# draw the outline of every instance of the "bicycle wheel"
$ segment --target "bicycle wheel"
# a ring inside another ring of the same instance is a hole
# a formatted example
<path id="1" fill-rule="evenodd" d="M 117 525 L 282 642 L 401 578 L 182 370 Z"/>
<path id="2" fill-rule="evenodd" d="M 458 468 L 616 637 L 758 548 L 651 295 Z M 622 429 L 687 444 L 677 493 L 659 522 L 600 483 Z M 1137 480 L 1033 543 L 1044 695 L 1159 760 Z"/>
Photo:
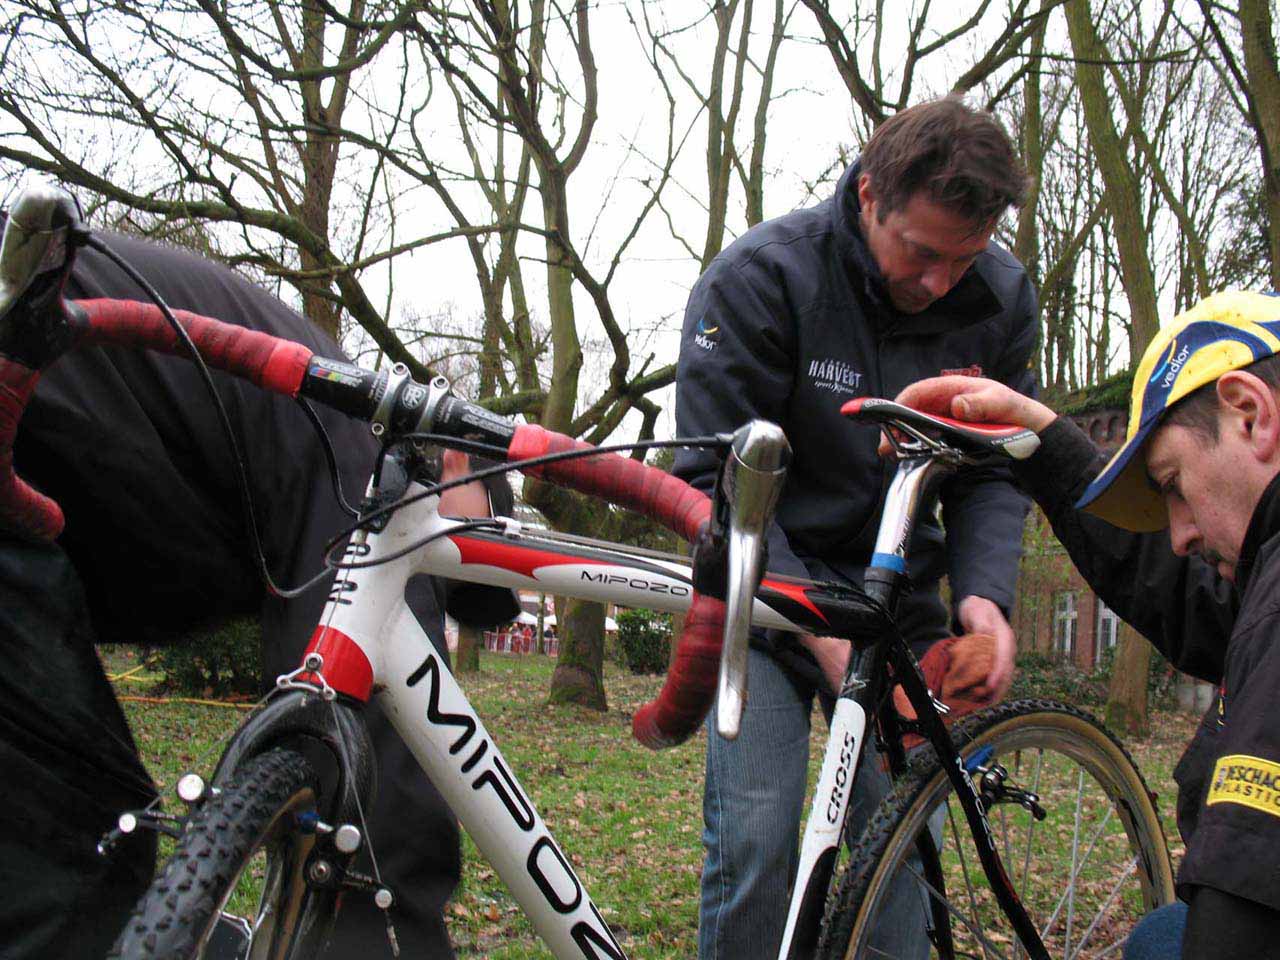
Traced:
<path id="1" fill-rule="evenodd" d="M 984 777 L 988 818 L 1004 867 L 1051 955 L 1072 959 L 1115 957 L 1133 924 L 1148 911 L 1173 899 L 1173 879 L 1163 831 L 1148 789 L 1124 747 L 1084 712 L 1052 701 L 1026 700 L 1003 704 L 968 718 L 951 732 L 972 778 Z M 850 855 L 849 865 L 828 908 L 819 955 L 826 958 L 937 957 L 1025 958 L 987 883 L 960 805 L 931 747 L 911 761 L 895 792 L 885 799 Z M 933 870 L 922 850 L 938 852 Z M 1035 804 L 1017 790 L 1036 795 Z"/>
<path id="2" fill-rule="evenodd" d="M 308 886 L 303 871 L 316 836 L 302 824 L 314 819 L 318 779 L 311 765 L 298 753 L 278 748 L 249 759 L 221 790 L 207 797 L 187 821 L 175 852 L 142 899 L 118 939 L 111 957 L 185 960 L 209 956 L 237 956 L 260 960 L 315 956 L 326 937 L 335 906 L 335 894 Z"/>

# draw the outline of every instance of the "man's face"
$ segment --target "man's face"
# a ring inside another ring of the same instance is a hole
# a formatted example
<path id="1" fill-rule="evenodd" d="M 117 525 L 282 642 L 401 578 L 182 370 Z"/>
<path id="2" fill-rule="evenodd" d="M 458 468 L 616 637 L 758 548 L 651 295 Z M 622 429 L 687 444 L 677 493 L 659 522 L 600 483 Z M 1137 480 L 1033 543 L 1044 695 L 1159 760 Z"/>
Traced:
<path id="1" fill-rule="evenodd" d="M 1157 429 L 1147 444 L 1147 470 L 1150 480 L 1163 495 L 1170 521 L 1169 533 L 1174 552 L 1180 556 L 1199 555 L 1217 568 L 1221 576 L 1234 582 L 1235 569 L 1258 495 L 1249 477 L 1252 457 L 1229 435 L 1216 442 L 1201 432 L 1179 425 L 1167 425 Z"/>
<path id="2" fill-rule="evenodd" d="M 902 208 L 888 213 L 881 222 L 879 205 L 867 174 L 862 174 L 858 186 L 862 214 L 861 225 L 867 243 L 885 280 L 891 301 L 899 311 L 909 314 L 920 313 L 950 290 L 989 243 L 995 224 L 977 225 L 936 204 L 921 192 L 914 194 Z"/>

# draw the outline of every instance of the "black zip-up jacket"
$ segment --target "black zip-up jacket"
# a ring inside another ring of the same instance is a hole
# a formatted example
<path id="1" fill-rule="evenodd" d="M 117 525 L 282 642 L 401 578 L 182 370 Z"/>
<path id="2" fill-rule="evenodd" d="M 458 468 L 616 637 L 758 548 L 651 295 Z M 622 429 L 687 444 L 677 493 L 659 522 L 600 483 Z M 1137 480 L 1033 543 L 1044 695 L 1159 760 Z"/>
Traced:
<path id="1" fill-rule="evenodd" d="M 1198 557 L 1182 558 L 1174 555 L 1167 530 L 1143 535 L 1127 532 L 1076 509 L 1075 504 L 1106 461 L 1088 438 L 1069 418 L 1058 418 L 1041 433 L 1042 444 L 1032 457 L 1012 467 L 1018 481 L 1044 511 L 1057 537 L 1088 584 L 1112 610 L 1150 641 L 1177 669 L 1216 684 L 1221 681 L 1227 639 L 1235 622 L 1239 601 L 1235 588 Z"/>
<path id="2" fill-rule="evenodd" d="M 1280 872 L 1274 852 L 1280 848 L 1280 729 L 1275 706 L 1280 694 L 1280 476 L 1264 492 L 1249 525 L 1232 585 L 1198 557 L 1180 558 L 1172 553 L 1168 532 L 1132 534 L 1076 510 L 1073 505 L 1103 464 L 1094 447 L 1075 424 L 1061 417 L 1042 432 L 1042 445 L 1033 457 L 1014 468 L 1019 482 L 1037 499 L 1082 575 L 1109 607 L 1143 634 L 1180 669 L 1219 685 L 1219 696 L 1206 714 L 1173 774 L 1179 786 L 1176 817 L 1187 849 L 1178 877 L 1179 894 L 1192 904 L 1183 956 L 1219 956 L 1218 944 L 1227 944 L 1234 955 L 1275 956 L 1274 940 L 1260 952 L 1241 947 L 1241 938 L 1280 922 Z"/>
<path id="3" fill-rule="evenodd" d="M 1179 886 L 1209 886 L 1280 911 L 1280 868 L 1276 854 L 1280 849 L 1280 716 L 1276 715 L 1280 691 L 1280 475 L 1263 494 L 1248 527 L 1235 572 L 1240 608 L 1228 642 L 1217 710 L 1212 708 L 1174 772 L 1179 787 L 1178 822 L 1188 848 L 1179 875 Z"/>
<path id="4" fill-rule="evenodd" d="M 840 575 L 858 584 L 873 549 L 885 492 L 894 467 L 877 456 L 878 430 L 850 423 L 838 413 L 845 401 L 858 396 L 892 397 L 910 383 L 948 371 L 993 377 L 1029 395 L 1035 388 L 1029 361 L 1036 337 L 1036 296 L 1022 266 L 1008 253 L 992 243 L 951 291 L 922 313 L 907 316 L 894 310 L 860 228 L 857 195 L 858 163 L 843 175 L 832 199 L 753 227 L 712 262 L 693 290 L 686 309 L 677 374 L 676 425 L 680 436 L 728 431 L 755 417 L 781 424 L 795 452 L 769 547 L 769 570 L 800 576 Z M 918 525 L 909 564 L 917 601 L 936 600 L 936 581 L 948 571 L 954 599 L 982 595 L 1008 610 L 1013 599 L 1026 501 L 1003 470 L 970 471 L 951 480 L 941 492 L 947 538 L 930 515 Z M 716 460 L 706 453 L 680 451 L 673 472 L 706 491 L 712 486 Z"/>

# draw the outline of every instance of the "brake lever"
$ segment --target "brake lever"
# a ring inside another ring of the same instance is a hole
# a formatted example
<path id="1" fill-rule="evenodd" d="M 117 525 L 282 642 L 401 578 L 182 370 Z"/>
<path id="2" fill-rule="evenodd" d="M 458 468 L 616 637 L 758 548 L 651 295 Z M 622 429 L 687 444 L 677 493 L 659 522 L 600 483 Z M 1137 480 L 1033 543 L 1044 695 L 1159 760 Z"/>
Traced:
<path id="1" fill-rule="evenodd" d="M 784 482 L 792 451 L 780 426 L 757 419 L 735 431 L 721 477 L 721 488 L 728 505 L 726 606 L 717 698 L 717 731 L 723 738 L 733 740 L 738 735 L 748 687 L 747 668 L 748 637 L 756 591 L 762 575 L 767 532 Z"/>
<path id="2" fill-rule="evenodd" d="M 62 290 L 74 262 L 76 248 L 86 233 L 78 204 L 70 194 L 49 183 L 38 180 L 23 189 L 9 211 L 0 248 L 0 352 L 35 370 L 44 367 L 66 349 L 70 336 L 60 303 Z"/>

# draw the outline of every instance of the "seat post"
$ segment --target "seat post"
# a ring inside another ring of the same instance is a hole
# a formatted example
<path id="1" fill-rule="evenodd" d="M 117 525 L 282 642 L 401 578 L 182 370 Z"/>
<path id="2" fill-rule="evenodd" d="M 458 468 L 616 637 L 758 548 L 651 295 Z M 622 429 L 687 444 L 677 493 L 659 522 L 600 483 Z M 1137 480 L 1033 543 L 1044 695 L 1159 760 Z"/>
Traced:
<path id="1" fill-rule="evenodd" d="M 932 453 L 927 455 L 907 457 L 898 461 L 897 469 L 886 495 L 873 554 L 865 574 L 864 589 L 896 616 L 898 600 L 908 581 L 907 561 L 911 537 L 921 507 L 931 500 L 937 482 L 955 470 L 955 465 Z"/>

